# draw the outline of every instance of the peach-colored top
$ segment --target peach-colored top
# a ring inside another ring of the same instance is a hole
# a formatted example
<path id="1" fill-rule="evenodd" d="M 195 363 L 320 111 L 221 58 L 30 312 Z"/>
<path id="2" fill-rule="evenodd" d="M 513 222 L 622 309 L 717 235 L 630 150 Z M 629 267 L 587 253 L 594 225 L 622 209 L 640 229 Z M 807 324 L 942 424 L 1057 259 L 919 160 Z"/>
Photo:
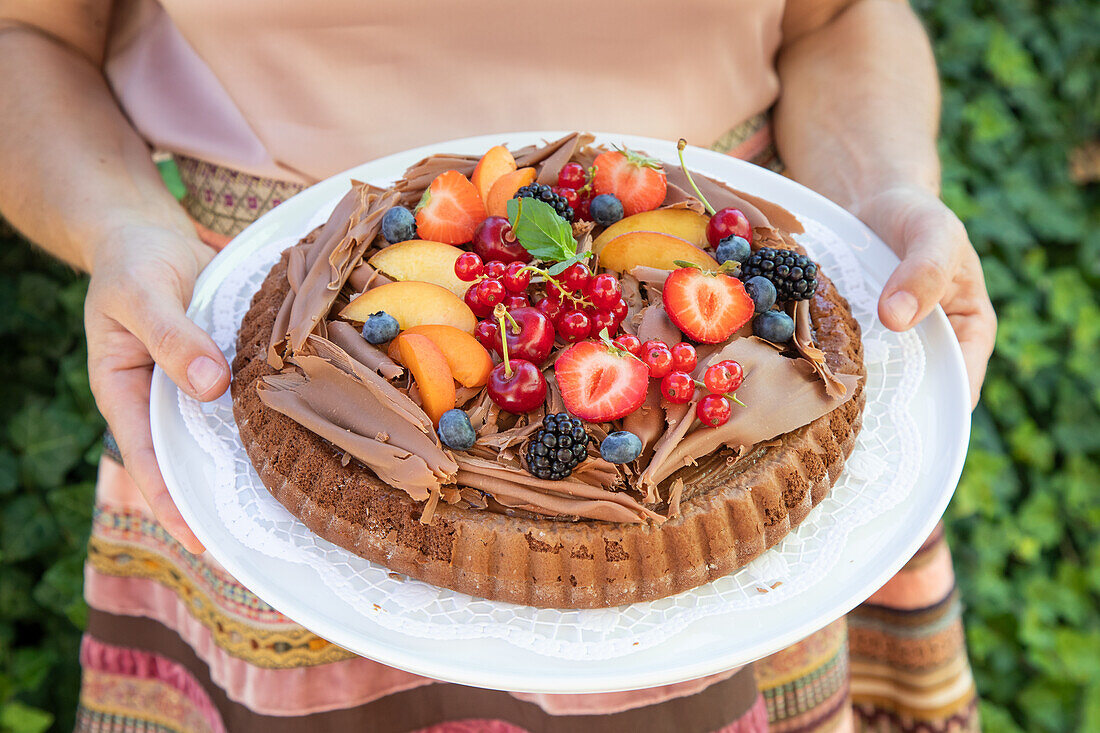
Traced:
<path id="1" fill-rule="evenodd" d="M 118 98 L 140 133 L 155 146 L 257 174 L 291 181 L 314 181 L 375 157 L 437 141 L 473 135 L 529 129 L 578 129 L 646 135 L 709 144 L 735 125 L 773 104 L 779 88 L 772 61 L 779 43 L 784 0 L 559 0 L 531 2 L 496 0 L 328 0 L 322 3 L 268 0 L 120 0 L 104 69 Z"/>

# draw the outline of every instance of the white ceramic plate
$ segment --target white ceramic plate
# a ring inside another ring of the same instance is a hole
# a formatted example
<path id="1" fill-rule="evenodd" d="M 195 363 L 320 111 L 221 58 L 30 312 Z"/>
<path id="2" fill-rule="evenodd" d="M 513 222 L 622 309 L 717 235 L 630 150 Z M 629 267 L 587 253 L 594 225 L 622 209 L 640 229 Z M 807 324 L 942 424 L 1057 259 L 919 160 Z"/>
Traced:
<path id="1" fill-rule="evenodd" d="M 626 656 L 583 662 L 540 655 L 497 639 L 439 641 L 406 636 L 380 626 L 331 591 L 310 567 L 278 561 L 243 545 L 222 523 L 210 494 L 213 466 L 184 424 L 178 407 L 176 387 L 158 367 L 154 374 L 151 391 L 151 416 L 154 446 L 166 483 L 184 518 L 214 558 L 258 596 L 285 615 L 336 644 L 379 662 L 445 681 L 504 690 L 556 693 L 616 691 L 662 685 L 715 673 L 760 658 L 809 635 L 852 609 L 885 583 L 915 553 L 945 510 L 962 470 L 970 429 L 969 393 L 959 346 L 942 311 L 938 308 L 916 329 L 927 357 L 927 368 L 911 407 L 923 444 L 920 472 L 912 491 L 900 504 L 850 532 L 827 583 L 819 583 L 787 602 L 756 613 L 736 612 L 701 619 L 660 644 Z M 207 308 L 221 281 L 265 242 L 307 232 L 320 211 L 327 212 L 346 191 L 351 178 L 385 185 L 400 177 L 410 164 L 434 152 L 480 154 L 496 143 L 515 147 L 560 137 L 564 132 L 536 132 L 483 136 L 425 146 L 364 164 L 312 186 L 259 219 L 217 256 L 199 279 L 188 314 Z M 870 281 L 882 286 L 898 262 L 897 257 L 866 226 L 828 200 L 782 176 L 719 153 L 689 147 L 686 156 L 688 166 L 782 205 L 798 215 L 824 224 L 860 250 L 859 261 Z M 677 160 L 674 142 L 600 133 L 597 141 L 623 143 L 671 162 Z"/>

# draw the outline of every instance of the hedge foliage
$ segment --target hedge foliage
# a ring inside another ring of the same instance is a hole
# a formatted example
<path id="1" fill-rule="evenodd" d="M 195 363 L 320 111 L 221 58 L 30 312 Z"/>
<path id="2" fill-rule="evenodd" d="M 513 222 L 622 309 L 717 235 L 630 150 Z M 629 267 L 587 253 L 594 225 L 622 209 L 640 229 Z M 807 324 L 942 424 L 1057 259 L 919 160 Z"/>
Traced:
<path id="1" fill-rule="evenodd" d="M 1100 8 L 1095 1 L 914 0 L 934 39 L 944 85 L 942 149 L 945 199 L 966 223 L 981 256 L 1000 321 L 997 349 L 975 421 L 966 471 L 948 515 L 985 728 L 991 731 L 1100 731 L 1100 387 L 1100 210 L 1097 183 L 1075 183 L 1069 174 L 1071 153 L 1100 132 Z M 81 598 L 81 569 L 92 510 L 93 485 L 102 425 L 88 389 L 81 315 L 86 280 L 35 253 L 10 234 L 0 234 L 0 337 L 6 345 L 0 364 L 0 721 L 0 733 L 71 730 L 79 678 L 77 643 L 88 612 Z"/>

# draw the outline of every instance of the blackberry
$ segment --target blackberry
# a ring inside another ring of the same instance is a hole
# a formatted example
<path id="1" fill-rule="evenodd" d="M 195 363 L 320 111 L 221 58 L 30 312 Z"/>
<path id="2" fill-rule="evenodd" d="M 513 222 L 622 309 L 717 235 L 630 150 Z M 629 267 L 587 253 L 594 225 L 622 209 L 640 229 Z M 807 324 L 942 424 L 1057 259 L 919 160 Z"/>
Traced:
<path id="1" fill-rule="evenodd" d="M 574 468 L 587 458 L 590 439 L 583 426 L 582 421 L 563 412 L 549 415 L 543 420 L 543 427 L 538 430 L 528 444 L 526 452 L 527 469 L 534 476 L 541 479 L 560 480 L 569 476 Z"/>
<path id="2" fill-rule="evenodd" d="M 568 222 L 572 223 L 574 219 L 574 211 L 564 196 L 553 192 L 551 187 L 543 184 L 533 183 L 519 188 L 512 198 L 533 198 L 544 202 L 552 206 L 559 215 Z"/>
<path id="3" fill-rule="evenodd" d="M 815 294 L 817 286 L 817 265 L 805 256 L 791 251 L 768 248 L 763 248 L 756 251 L 743 263 L 740 278 L 745 281 L 754 276 L 762 276 L 771 282 L 776 288 L 778 301 L 799 300 L 807 300 Z"/>

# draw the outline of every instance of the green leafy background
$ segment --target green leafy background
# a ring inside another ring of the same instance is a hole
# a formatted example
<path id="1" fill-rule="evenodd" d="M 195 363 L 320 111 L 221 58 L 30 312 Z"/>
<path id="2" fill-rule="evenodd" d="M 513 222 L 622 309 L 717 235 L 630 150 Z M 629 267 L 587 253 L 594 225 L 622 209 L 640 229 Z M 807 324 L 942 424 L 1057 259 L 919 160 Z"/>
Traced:
<path id="1" fill-rule="evenodd" d="M 984 264 L 988 285 L 1001 320 L 982 406 L 976 412 L 967 468 L 947 518 L 966 609 L 968 638 L 987 731 L 1100 731 L 1100 303 L 1100 183 L 1073 183 L 1068 172 L 1071 151 L 1100 135 L 1100 7 L 1095 1 L 913 0 L 934 38 L 944 86 L 942 138 L 946 201 L 966 223 Z M 101 423 L 88 389 L 81 315 L 87 281 L 33 251 L 9 232 L 0 232 L 0 337 L 5 345 L 0 380 L 0 733 L 71 730 L 78 683 L 78 642 L 88 612 L 81 598 L 81 568 L 89 526 Z"/>

